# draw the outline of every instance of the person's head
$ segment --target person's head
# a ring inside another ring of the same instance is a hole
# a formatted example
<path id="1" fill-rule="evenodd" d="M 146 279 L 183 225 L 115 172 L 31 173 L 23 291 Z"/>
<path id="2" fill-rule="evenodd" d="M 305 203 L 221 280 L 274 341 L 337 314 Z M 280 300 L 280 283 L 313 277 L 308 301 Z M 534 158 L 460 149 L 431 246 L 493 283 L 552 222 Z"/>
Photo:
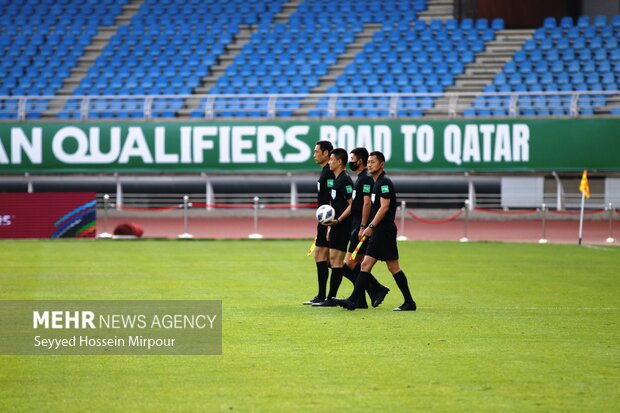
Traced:
<path id="1" fill-rule="evenodd" d="M 370 174 L 374 176 L 381 174 L 385 166 L 385 156 L 380 151 L 374 151 L 369 154 L 368 163 L 368 170 Z"/>
<path id="2" fill-rule="evenodd" d="M 350 153 L 350 159 L 349 166 L 352 171 L 362 171 L 366 167 L 369 155 L 367 149 L 362 147 L 353 149 Z"/>
<path id="3" fill-rule="evenodd" d="M 347 162 L 347 151 L 341 148 L 337 148 L 332 150 L 330 155 L 329 162 L 329 167 L 331 171 L 337 171 L 344 170 L 345 166 Z"/>
<path id="4" fill-rule="evenodd" d="M 324 140 L 325 141 L 320 141 L 316 142 L 314 150 L 314 159 L 317 164 L 322 165 L 326 164 L 329 160 L 330 154 L 333 149 L 332 143 Z"/>

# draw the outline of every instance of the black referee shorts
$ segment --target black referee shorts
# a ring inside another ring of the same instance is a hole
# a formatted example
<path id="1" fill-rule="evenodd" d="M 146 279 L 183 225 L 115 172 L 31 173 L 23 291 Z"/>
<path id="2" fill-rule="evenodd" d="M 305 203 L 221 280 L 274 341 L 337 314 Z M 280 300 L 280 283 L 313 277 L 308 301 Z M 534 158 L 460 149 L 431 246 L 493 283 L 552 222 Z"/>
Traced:
<path id="1" fill-rule="evenodd" d="M 327 227 L 319 223 L 318 225 L 317 223 L 317 233 L 315 246 L 318 247 L 329 247 L 329 243 L 327 240 Z"/>
<path id="2" fill-rule="evenodd" d="M 353 227 L 350 236 L 350 241 L 349 245 L 348 252 L 353 253 L 359 242 L 359 238 L 358 235 L 360 227 L 359 228 L 359 225 Z M 358 251 L 359 256 L 360 255 L 366 255 L 366 252 L 369 242 L 368 238 L 362 245 Z"/>
<path id="3" fill-rule="evenodd" d="M 375 228 L 372 236 L 369 241 L 367 250 L 365 255 L 367 255 L 381 261 L 389 261 L 398 260 L 399 258 L 397 243 L 397 230 L 396 225 L 392 222 L 381 225 Z"/>
<path id="4" fill-rule="evenodd" d="M 336 225 L 332 226 L 330 230 L 329 248 L 345 252 L 347 251 L 347 245 L 348 245 L 351 233 L 351 226 L 349 220 L 345 220 Z"/>

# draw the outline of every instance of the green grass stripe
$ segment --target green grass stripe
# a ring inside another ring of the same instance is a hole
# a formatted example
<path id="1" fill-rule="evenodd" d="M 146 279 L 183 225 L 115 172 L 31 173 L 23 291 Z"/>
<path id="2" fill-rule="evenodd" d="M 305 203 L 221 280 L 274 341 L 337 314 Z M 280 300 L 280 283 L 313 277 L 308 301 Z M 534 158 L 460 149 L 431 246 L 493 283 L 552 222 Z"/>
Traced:
<path id="1" fill-rule="evenodd" d="M 0 356 L 0 412 L 60 411 L 65 412 L 289 412 L 294 411 L 409 412 L 617 412 L 620 404 L 620 247 L 586 248 L 570 245 L 426 242 L 399 242 L 400 261 L 420 308 L 416 313 L 391 312 L 403 299 L 382 262 L 372 273 L 392 290 L 380 308 L 350 312 L 339 308 L 311 308 L 300 303 L 316 294 L 316 269 L 313 257 L 306 257 L 308 241 L 189 241 L 163 240 L 115 241 L 87 240 L 0 241 L 0 299 L 217 299 L 223 302 L 223 356 Z M 351 283 L 344 279 L 338 295 L 345 296 L 351 291 Z"/>

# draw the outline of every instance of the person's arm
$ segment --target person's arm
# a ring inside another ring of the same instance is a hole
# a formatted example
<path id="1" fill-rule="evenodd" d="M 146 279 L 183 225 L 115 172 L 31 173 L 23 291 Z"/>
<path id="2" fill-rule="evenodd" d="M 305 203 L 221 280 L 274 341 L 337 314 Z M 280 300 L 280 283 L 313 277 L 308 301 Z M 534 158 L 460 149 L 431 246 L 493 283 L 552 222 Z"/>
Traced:
<path id="1" fill-rule="evenodd" d="M 371 207 L 371 199 L 370 195 L 364 195 L 363 198 L 363 205 L 361 219 L 361 224 L 358 236 L 360 239 L 363 234 L 364 230 L 368 225 L 368 221 L 370 213 Z"/>
<path id="2" fill-rule="evenodd" d="M 338 217 L 330 223 L 326 225 L 332 226 L 337 225 L 339 222 L 343 221 L 349 217 L 351 213 L 352 203 L 352 199 L 350 198 L 346 201 L 348 202 L 348 206 L 347 207 L 343 212 L 340 217 Z"/>
<path id="3" fill-rule="evenodd" d="M 390 198 L 381 198 L 380 203 L 380 207 L 375 216 L 373 220 L 364 231 L 363 236 L 371 237 L 374 231 L 374 227 L 380 223 L 383 219 L 389 210 L 390 202 Z"/>

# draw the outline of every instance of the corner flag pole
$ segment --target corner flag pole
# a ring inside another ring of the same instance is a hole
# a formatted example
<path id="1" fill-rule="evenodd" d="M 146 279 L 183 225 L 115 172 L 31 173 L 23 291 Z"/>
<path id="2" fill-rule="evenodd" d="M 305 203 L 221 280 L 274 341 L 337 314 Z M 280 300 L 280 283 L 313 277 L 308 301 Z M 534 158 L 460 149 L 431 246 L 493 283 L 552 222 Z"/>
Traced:
<path id="1" fill-rule="evenodd" d="M 581 208 L 580 219 L 579 232 L 579 236 L 578 245 L 582 245 L 583 225 L 584 216 L 585 196 L 585 192 L 582 192 Z"/>
<path id="2" fill-rule="evenodd" d="M 580 184 L 579 189 L 582 194 L 581 207 L 580 219 L 579 232 L 579 238 L 578 245 L 582 245 L 583 225 L 584 216 L 585 198 L 590 198 L 590 193 L 588 180 L 587 175 L 587 170 L 584 170 L 582 176 Z"/>

